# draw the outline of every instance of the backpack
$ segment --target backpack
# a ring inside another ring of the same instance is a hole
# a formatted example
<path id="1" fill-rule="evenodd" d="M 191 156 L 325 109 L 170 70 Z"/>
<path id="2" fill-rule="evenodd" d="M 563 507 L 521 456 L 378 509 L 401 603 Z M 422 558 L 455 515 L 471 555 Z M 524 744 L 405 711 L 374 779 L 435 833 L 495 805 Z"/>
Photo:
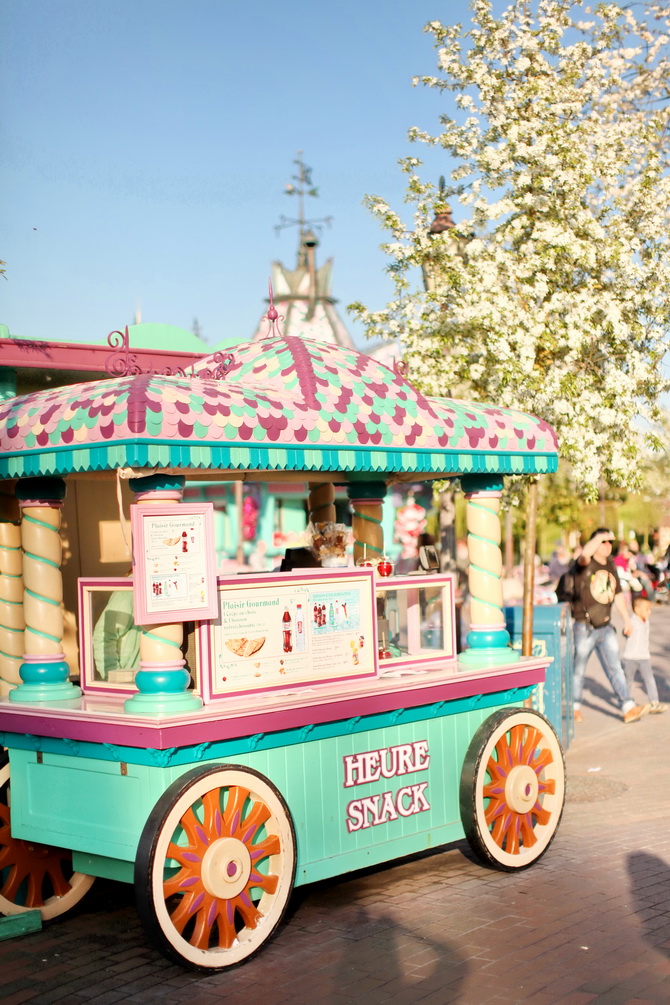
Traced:
<path id="1" fill-rule="evenodd" d="M 564 602 L 571 603 L 578 598 L 578 591 L 576 586 L 574 566 L 571 565 L 566 572 L 561 575 L 555 590 L 558 602 Z"/>

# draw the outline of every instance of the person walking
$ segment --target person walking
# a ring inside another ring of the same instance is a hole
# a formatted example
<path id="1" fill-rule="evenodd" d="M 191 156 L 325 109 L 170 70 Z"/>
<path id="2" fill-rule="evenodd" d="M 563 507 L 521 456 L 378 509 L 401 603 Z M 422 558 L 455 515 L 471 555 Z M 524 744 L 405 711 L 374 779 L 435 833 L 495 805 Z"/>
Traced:
<path id="1" fill-rule="evenodd" d="M 571 601 L 571 608 L 574 621 L 574 717 L 576 722 L 582 722 L 581 702 L 586 666 L 590 656 L 595 650 L 620 705 L 624 723 L 634 723 L 651 710 L 649 705 L 639 706 L 632 700 L 623 670 L 616 633 L 611 623 L 612 604 L 615 605 L 624 622 L 624 635 L 629 636 L 632 630 L 629 612 L 619 579 L 616 566 L 611 556 L 615 537 L 608 528 L 600 527 L 595 530 L 583 548 L 572 568 L 574 579 Z"/>
<path id="2" fill-rule="evenodd" d="M 655 714 L 665 712 L 668 706 L 660 702 L 656 683 L 651 664 L 649 645 L 650 619 L 652 608 L 652 603 L 650 599 L 641 595 L 637 595 L 632 598 L 633 612 L 631 618 L 632 631 L 625 644 L 623 655 L 623 668 L 629 690 L 631 692 L 636 673 L 639 670 L 650 704 L 650 713 Z"/>

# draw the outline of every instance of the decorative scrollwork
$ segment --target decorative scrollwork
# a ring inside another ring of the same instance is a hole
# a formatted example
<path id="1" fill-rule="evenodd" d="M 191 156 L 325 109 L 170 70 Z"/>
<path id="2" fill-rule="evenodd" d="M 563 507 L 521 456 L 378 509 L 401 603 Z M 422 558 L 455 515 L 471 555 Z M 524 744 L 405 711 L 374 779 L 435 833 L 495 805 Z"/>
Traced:
<path id="1" fill-rule="evenodd" d="M 226 353 L 218 352 L 213 355 L 213 359 L 218 365 L 213 368 L 205 368 L 201 369 L 196 372 L 192 371 L 192 375 L 196 376 L 200 378 L 220 380 L 225 379 L 234 362 L 234 354 L 227 352 Z"/>
<path id="2" fill-rule="evenodd" d="M 393 365 L 393 369 L 395 374 L 401 377 L 407 377 L 408 371 L 408 364 L 404 360 L 400 359 L 395 359 Z"/>
<path id="3" fill-rule="evenodd" d="M 142 370 L 135 355 L 130 354 L 128 325 L 124 332 L 114 331 L 108 335 L 107 342 L 110 348 L 117 350 L 108 356 L 105 365 L 106 372 L 115 377 L 132 376 L 141 374 Z"/>
<path id="4" fill-rule="evenodd" d="M 138 376 L 142 374 L 156 376 L 172 376 L 184 379 L 195 377 L 214 379 L 225 379 L 234 361 L 233 353 L 215 353 L 213 359 L 218 365 L 212 368 L 206 368 L 196 372 L 193 366 L 188 374 L 182 367 L 173 367 L 166 366 L 161 369 L 152 368 L 144 369 L 140 366 L 136 355 L 131 353 L 129 343 L 129 330 L 127 325 L 124 331 L 112 331 L 107 338 L 108 345 L 115 351 L 108 356 L 105 365 L 106 372 L 114 377 Z"/>

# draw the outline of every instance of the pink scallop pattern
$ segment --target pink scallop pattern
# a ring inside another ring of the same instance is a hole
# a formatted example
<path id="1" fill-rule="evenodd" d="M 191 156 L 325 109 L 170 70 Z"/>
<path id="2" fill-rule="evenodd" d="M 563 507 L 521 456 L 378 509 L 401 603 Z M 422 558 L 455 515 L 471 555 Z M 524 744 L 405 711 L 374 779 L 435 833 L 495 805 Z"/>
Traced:
<path id="1" fill-rule="evenodd" d="M 256 446 L 289 446 L 505 453 L 556 453 L 557 443 L 553 429 L 543 420 L 512 410 L 422 395 L 403 377 L 368 356 L 328 344 L 289 337 L 239 345 L 233 351 L 234 360 L 225 380 L 199 378 L 197 372 L 216 365 L 212 357 L 199 362 L 193 378 L 141 375 L 66 386 L 8 400 L 0 404 L 0 451 L 44 450 L 57 445 L 81 446 L 129 438 L 189 442 L 241 443 Z"/>

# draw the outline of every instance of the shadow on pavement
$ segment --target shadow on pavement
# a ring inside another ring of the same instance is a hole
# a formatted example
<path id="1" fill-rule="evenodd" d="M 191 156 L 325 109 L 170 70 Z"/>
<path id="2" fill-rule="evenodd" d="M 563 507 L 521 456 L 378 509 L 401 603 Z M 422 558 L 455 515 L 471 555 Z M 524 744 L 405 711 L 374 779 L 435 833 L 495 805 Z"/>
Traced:
<path id="1" fill-rule="evenodd" d="M 667 959 L 670 959 L 670 933 L 668 929 L 668 904 L 670 900 L 670 866 L 659 857 L 645 852 L 634 852 L 629 854 L 627 863 L 633 899 L 634 910 L 641 923 L 645 940 L 649 942 L 653 948 Z"/>

